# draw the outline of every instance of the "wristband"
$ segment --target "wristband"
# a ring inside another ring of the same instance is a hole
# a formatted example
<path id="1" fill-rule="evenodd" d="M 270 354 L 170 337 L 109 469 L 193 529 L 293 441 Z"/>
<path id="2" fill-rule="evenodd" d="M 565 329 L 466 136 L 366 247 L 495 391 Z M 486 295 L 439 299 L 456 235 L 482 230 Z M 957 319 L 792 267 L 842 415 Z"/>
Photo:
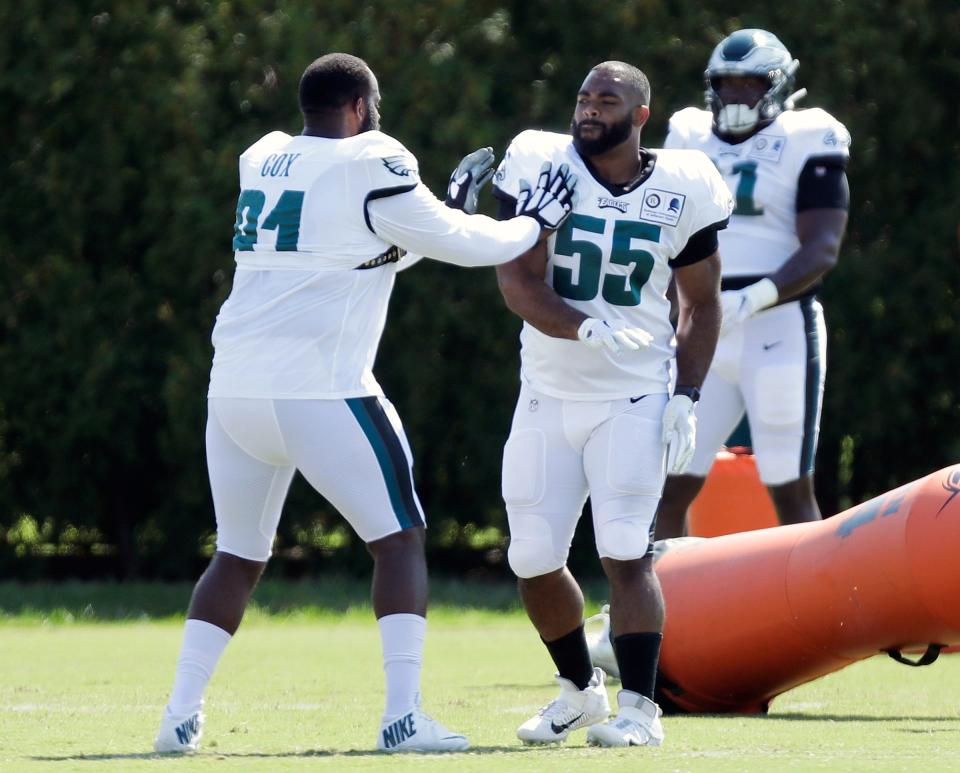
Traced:
<path id="1" fill-rule="evenodd" d="M 700 389 L 693 386 L 681 385 L 677 385 L 674 390 L 674 395 L 684 395 L 690 398 L 693 403 L 697 403 L 700 398 Z"/>

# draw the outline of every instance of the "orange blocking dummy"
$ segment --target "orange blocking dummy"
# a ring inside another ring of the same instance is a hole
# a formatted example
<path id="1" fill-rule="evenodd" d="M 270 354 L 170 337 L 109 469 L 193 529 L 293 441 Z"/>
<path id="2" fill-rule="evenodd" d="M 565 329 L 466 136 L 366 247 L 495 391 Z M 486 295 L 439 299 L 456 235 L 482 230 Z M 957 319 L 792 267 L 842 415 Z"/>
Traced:
<path id="1" fill-rule="evenodd" d="M 657 697 L 666 710 L 693 712 L 764 712 L 772 698 L 794 687 L 882 651 L 960 643 L 960 466 L 955 464 L 823 521 L 786 526 L 700 540 L 679 540 L 656 561 L 667 610 Z"/>
<path id="2" fill-rule="evenodd" d="M 779 524 L 775 508 L 766 488 L 760 480 L 754 456 L 745 448 L 732 448 L 717 453 L 714 463 L 699 494 L 690 506 L 687 518 L 687 533 L 692 536 L 711 537 L 763 528 L 770 528 Z"/>

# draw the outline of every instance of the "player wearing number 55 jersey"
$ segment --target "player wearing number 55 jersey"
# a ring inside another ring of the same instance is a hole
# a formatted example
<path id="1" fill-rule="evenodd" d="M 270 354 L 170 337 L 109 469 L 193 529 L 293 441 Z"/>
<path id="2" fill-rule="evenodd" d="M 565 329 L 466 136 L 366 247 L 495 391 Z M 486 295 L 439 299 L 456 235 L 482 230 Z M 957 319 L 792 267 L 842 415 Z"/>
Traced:
<path id="1" fill-rule="evenodd" d="M 721 337 L 699 404 L 696 452 L 686 475 L 668 478 L 658 517 L 657 537 L 680 536 L 687 507 L 699 491 L 717 451 L 746 412 L 760 476 L 769 489 L 782 523 L 820 519 L 812 482 L 825 370 L 826 341 L 822 310 L 815 296 L 823 276 L 835 265 L 847 220 L 849 194 L 845 173 L 851 141 L 845 127 L 822 109 L 793 110 L 793 102 L 802 92 L 791 94 L 797 62 L 777 38 L 762 29 L 734 32 L 716 47 L 706 69 L 708 110 L 686 108 L 671 117 L 666 147 L 702 150 L 717 165 L 737 203 L 729 227 L 721 234 L 723 323 Z"/>
<path id="2" fill-rule="evenodd" d="M 477 189 L 492 176 L 493 152 L 485 148 L 468 155 L 452 175 L 446 207 L 419 181 L 417 160 L 399 142 L 378 131 L 380 93 L 375 76 L 361 59 L 344 54 L 329 54 L 309 65 L 298 89 L 305 128 L 299 137 L 273 131 L 240 156 L 240 185 L 233 245 L 237 267 L 232 292 L 220 311 L 213 333 L 215 353 L 210 382 L 206 439 L 208 468 L 217 521 L 217 552 L 193 593 L 172 692 L 155 744 L 157 752 L 195 751 L 201 735 L 203 693 L 216 663 L 239 624 L 249 597 L 268 559 L 289 483 L 297 470 L 340 511 L 369 549 L 374 561 L 373 604 L 382 640 L 387 699 L 376 744 L 383 751 L 447 751 L 467 748 L 467 739 L 430 718 L 420 707 L 419 686 L 426 612 L 425 518 L 412 482 L 412 456 L 398 416 L 371 372 L 397 270 L 413 260 L 405 250 L 465 266 L 494 265 L 518 256 L 558 225 L 569 211 L 573 181 L 565 171 L 538 170 L 538 187 L 517 206 L 518 219 L 507 224 L 457 210 L 475 207 Z"/>
<path id="3" fill-rule="evenodd" d="M 660 745 L 663 735 L 653 691 L 663 620 L 662 596 L 652 567 L 650 535 L 667 465 L 682 471 L 693 449 L 694 402 L 714 349 L 720 321 L 717 232 L 725 226 L 733 201 L 716 169 L 700 151 L 650 151 L 639 147 L 640 133 L 649 115 L 650 84 L 637 68 L 621 62 L 606 62 L 591 70 L 578 93 L 570 135 L 526 130 L 513 140 L 494 179 L 505 217 L 512 215 L 526 179 L 545 162 L 567 165 L 578 177 L 578 204 L 558 234 L 497 271 L 507 305 L 523 318 L 520 395 L 504 452 L 502 486 L 512 536 L 508 555 L 526 610 L 557 666 L 560 696 L 517 730 L 525 743 L 559 743 L 572 731 L 589 725 L 588 742 L 605 746 Z M 623 680 L 616 718 L 606 721 L 609 712 L 602 671 L 592 669 L 583 630 L 583 597 L 565 562 L 587 495 L 591 500 L 596 543 L 617 613 L 614 642 Z M 674 277 L 680 296 L 680 316 L 675 345 L 666 290 Z M 677 354 L 679 384 L 668 400 L 670 362 Z"/>

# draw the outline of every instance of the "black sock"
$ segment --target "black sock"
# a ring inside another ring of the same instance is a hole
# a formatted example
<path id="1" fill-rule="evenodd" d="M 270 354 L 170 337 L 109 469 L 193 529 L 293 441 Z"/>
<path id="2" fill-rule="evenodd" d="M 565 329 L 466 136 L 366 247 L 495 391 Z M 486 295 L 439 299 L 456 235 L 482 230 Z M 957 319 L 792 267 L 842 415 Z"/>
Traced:
<path id="1" fill-rule="evenodd" d="M 662 632 L 644 632 L 619 635 L 614 638 L 613 644 L 620 672 L 623 689 L 638 693 L 652 700 L 654 696 L 655 683 L 662 637 Z"/>
<path id="2" fill-rule="evenodd" d="M 559 675 L 575 684 L 580 691 L 587 687 L 593 674 L 593 669 L 586 640 L 583 623 L 569 633 L 553 641 L 543 640 L 557 668 Z"/>

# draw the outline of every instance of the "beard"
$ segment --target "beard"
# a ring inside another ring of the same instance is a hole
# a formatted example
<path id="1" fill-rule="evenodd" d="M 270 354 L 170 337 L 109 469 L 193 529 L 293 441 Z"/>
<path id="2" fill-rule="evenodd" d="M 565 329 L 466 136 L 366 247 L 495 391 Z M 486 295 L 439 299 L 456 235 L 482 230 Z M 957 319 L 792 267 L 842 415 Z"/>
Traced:
<path id="1" fill-rule="evenodd" d="M 575 120 L 571 121 L 571 132 L 574 146 L 580 155 L 586 157 L 601 155 L 628 139 L 632 130 L 632 119 L 629 114 L 622 120 L 607 127 L 598 121 L 584 120 L 578 124 Z M 599 127 L 601 131 L 597 136 L 590 138 L 581 137 L 581 128 L 586 125 Z"/>

